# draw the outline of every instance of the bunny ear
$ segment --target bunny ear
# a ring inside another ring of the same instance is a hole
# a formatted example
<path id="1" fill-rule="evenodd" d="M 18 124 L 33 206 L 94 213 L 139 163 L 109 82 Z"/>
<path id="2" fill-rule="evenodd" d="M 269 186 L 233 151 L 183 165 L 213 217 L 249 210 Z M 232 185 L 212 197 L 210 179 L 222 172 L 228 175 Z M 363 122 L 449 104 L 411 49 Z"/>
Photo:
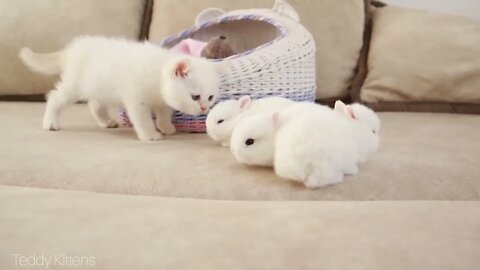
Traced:
<path id="1" fill-rule="evenodd" d="M 352 119 L 355 120 L 356 118 L 355 112 L 351 106 L 346 106 L 345 109 L 345 114 Z"/>
<path id="2" fill-rule="evenodd" d="M 336 112 L 346 116 L 347 118 L 356 119 L 355 113 L 353 109 L 350 105 L 346 105 L 346 104 L 339 100 L 338 99 L 335 103 L 334 109 Z"/>
<path id="3" fill-rule="evenodd" d="M 274 128 L 278 128 L 280 124 L 280 117 L 279 112 L 276 112 L 271 115 L 271 116 Z"/>
<path id="4" fill-rule="evenodd" d="M 195 20 L 195 24 L 198 25 L 202 23 L 219 17 L 224 15 L 226 12 L 223 10 L 219 8 L 218 8 L 210 7 L 212 8 L 207 8 L 201 11 L 197 16 Z"/>
<path id="5" fill-rule="evenodd" d="M 276 0 L 274 5 L 272 9 L 279 14 L 290 18 L 298 22 L 300 21 L 300 18 L 296 10 L 289 4 L 284 0 Z"/>
<path id="6" fill-rule="evenodd" d="M 339 113 L 344 114 L 345 112 L 346 105 L 340 100 L 337 100 L 335 103 L 334 110 Z"/>
<path id="7" fill-rule="evenodd" d="M 243 110 L 249 107 L 251 103 L 251 97 L 247 95 L 243 96 L 239 99 L 240 106 L 240 110 Z"/>

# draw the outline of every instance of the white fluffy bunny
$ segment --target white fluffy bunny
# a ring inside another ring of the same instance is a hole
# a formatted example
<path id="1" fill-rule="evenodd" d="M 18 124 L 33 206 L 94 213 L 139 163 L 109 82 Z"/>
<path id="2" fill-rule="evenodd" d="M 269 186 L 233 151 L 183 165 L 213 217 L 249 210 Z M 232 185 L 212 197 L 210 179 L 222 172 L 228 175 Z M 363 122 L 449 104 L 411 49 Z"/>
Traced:
<path id="1" fill-rule="evenodd" d="M 232 134 L 230 144 L 231 151 L 239 162 L 249 165 L 264 166 L 273 166 L 274 150 L 274 143 L 276 132 L 284 125 L 290 121 L 298 118 L 305 114 L 310 114 L 316 111 L 322 112 L 323 111 L 332 112 L 332 110 L 326 106 L 319 105 L 314 103 L 304 102 L 294 102 L 294 103 L 275 114 L 275 122 L 272 121 L 271 117 L 273 113 L 259 113 L 246 116 L 239 120 Z M 255 144 L 255 146 L 249 146 Z"/>
<path id="2" fill-rule="evenodd" d="M 280 113 L 255 115 L 242 120 L 235 129 L 231 141 L 231 151 L 240 162 L 251 165 L 269 166 L 273 163 L 276 174 L 282 178 L 303 183 L 306 187 L 317 188 L 341 182 L 344 174 L 355 174 L 358 170 L 357 164 L 365 159 L 378 148 L 378 133 L 380 126 L 380 121 L 374 112 L 362 105 L 356 104 L 347 106 L 338 102 L 335 111 L 321 107 L 313 107 L 306 113 L 301 108 L 297 108 L 301 114 L 292 117 L 294 107 L 290 107 Z"/>
<path id="3" fill-rule="evenodd" d="M 255 100 L 251 100 L 250 96 L 241 96 L 238 100 L 232 99 L 221 102 L 214 107 L 207 116 L 206 122 L 207 134 L 215 141 L 220 142 L 222 146 L 227 147 L 229 146 L 231 136 L 234 128 L 239 121 L 244 117 L 259 113 L 274 113 L 294 103 L 294 101 L 281 97 L 268 97 Z"/>
<path id="4" fill-rule="evenodd" d="M 259 114 L 246 117 L 239 122 L 234 129 L 231 137 L 230 148 L 231 152 L 239 162 L 249 165 L 262 166 L 273 166 L 275 137 L 278 127 L 278 120 L 273 121 L 271 117 L 272 114 Z M 278 113 L 273 114 L 277 120 L 278 117 Z"/>
<path id="5" fill-rule="evenodd" d="M 356 137 L 359 148 L 359 162 L 365 162 L 369 156 L 377 150 L 379 146 L 379 135 L 381 123 L 377 115 L 369 108 L 363 105 L 356 103 L 349 105 L 345 104 L 338 99 L 335 104 L 335 111 L 347 117 L 356 128 L 353 130 L 357 133 L 355 137 Z M 375 136 L 371 136 L 372 132 Z"/>

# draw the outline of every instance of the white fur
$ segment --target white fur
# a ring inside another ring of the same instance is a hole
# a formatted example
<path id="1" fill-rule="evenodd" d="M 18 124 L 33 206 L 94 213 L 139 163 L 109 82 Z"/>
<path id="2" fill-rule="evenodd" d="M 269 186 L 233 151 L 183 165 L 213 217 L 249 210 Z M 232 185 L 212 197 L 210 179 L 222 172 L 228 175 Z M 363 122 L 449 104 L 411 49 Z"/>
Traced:
<path id="1" fill-rule="evenodd" d="M 108 106 L 125 106 L 139 139 L 144 140 L 157 140 L 162 138 L 156 127 L 166 134 L 174 133 L 175 129 L 171 122 L 172 108 L 188 114 L 195 115 L 207 112 L 216 99 L 220 81 L 221 66 L 204 59 L 175 54 L 152 44 L 97 37 L 82 37 L 74 40 L 62 51 L 49 54 L 37 54 L 26 48 L 20 50 L 20 58 L 33 70 L 46 74 L 61 72 L 61 80 L 56 84 L 56 88 L 48 94 L 47 106 L 42 127 L 48 130 L 59 130 L 58 117 L 60 110 L 67 105 L 80 100 L 87 100 L 94 116 L 102 127 L 116 127 L 117 125 L 108 115 L 107 110 Z M 156 125 L 152 122 L 151 114 L 153 110 L 158 118 Z M 196 101 L 192 100 L 192 95 L 200 95 L 200 99 Z"/>
<path id="2" fill-rule="evenodd" d="M 303 183 L 306 187 L 313 188 L 321 187 L 336 183 L 341 182 L 344 174 L 355 174 L 358 170 L 357 163 L 359 158 L 357 146 L 353 133 L 352 126 L 345 118 L 331 111 L 327 112 L 317 113 L 317 112 L 306 114 L 286 124 L 284 128 L 279 131 L 275 139 L 275 149 L 274 166 L 276 174 L 283 178 Z"/>
<path id="3" fill-rule="evenodd" d="M 294 101 L 281 97 L 268 97 L 255 100 L 251 100 L 249 96 L 244 96 L 236 100 L 235 99 L 224 101 L 216 105 L 210 112 L 207 117 L 206 122 L 207 134 L 214 140 L 221 143 L 222 146 L 228 147 L 230 142 L 231 136 L 234 128 L 241 119 L 247 116 L 262 113 L 273 113 L 281 110 L 295 103 Z"/>
<path id="4" fill-rule="evenodd" d="M 61 68 L 60 64 L 61 60 L 62 52 L 58 52 L 42 54 L 38 54 L 34 53 L 31 49 L 25 47 L 20 50 L 19 56 L 24 63 L 34 71 L 42 74 L 49 75 L 53 75 L 61 73 Z"/>
<path id="5" fill-rule="evenodd" d="M 369 108 L 363 105 L 356 103 L 350 105 L 346 105 L 340 101 L 335 102 L 335 110 L 349 119 L 350 123 L 355 126 L 356 137 L 359 154 L 359 161 L 364 162 L 367 160 L 368 156 L 377 151 L 379 144 L 379 135 L 381 124 L 377 115 Z M 375 136 L 371 136 L 372 132 Z"/>
<path id="6" fill-rule="evenodd" d="M 274 122 L 270 118 L 270 114 L 258 114 L 243 118 L 235 127 L 231 136 L 230 149 L 232 153 L 238 161 L 244 164 L 258 166 L 272 166 L 274 157 L 274 140 L 276 132 L 276 127 Z M 255 140 L 254 145 L 248 146 L 246 142 L 250 139 Z"/>
<path id="7" fill-rule="evenodd" d="M 238 120 L 231 136 L 230 147 L 231 151 L 239 162 L 249 165 L 266 166 L 273 166 L 274 150 L 274 143 L 276 132 L 290 121 L 298 118 L 305 114 L 312 113 L 312 111 L 332 111 L 328 107 L 319 105 L 314 103 L 304 102 L 294 102 L 286 106 L 281 110 L 276 110 L 280 113 L 272 112 L 259 112 L 245 116 Z M 247 139 L 254 139 L 255 143 L 253 147 L 249 147 L 245 144 Z M 272 114 L 276 115 L 274 122 L 271 118 Z"/>
<path id="8" fill-rule="evenodd" d="M 351 107 L 355 115 L 355 119 L 346 116 L 324 107 L 301 104 L 296 108 L 292 106 L 277 114 L 270 115 L 263 114 L 247 117 L 240 122 L 235 129 L 232 136 L 231 149 L 238 161 L 250 165 L 269 166 L 273 164 L 276 174 L 282 178 L 303 183 L 306 187 L 315 188 L 341 182 L 344 174 L 355 174 L 358 170 L 358 163 L 364 160 L 378 148 L 378 130 L 374 134 L 369 124 L 373 123 L 379 128 L 379 119 L 370 109 L 358 104 Z M 248 139 L 253 139 L 255 143 L 248 146 L 246 143 Z M 363 119 L 369 119 L 366 123 Z"/>

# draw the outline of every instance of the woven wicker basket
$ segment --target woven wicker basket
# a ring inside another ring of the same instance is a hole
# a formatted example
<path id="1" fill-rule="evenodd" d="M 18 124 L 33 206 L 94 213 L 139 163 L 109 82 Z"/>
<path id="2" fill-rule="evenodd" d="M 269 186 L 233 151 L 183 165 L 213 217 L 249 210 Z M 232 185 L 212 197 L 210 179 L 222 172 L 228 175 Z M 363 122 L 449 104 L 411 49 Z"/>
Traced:
<path id="1" fill-rule="evenodd" d="M 235 98 L 244 95 L 249 95 L 254 99 L 272 96 L 282 96 L 297 101 L 314 101 L 316 88 L 315 71 L 315 44 L 312 36 L 298 21 L 298 16 L 294 9 L 283 1 L 277 0 L 274 9 L 262 9 L 240 10 L 225 13 L 215 9 L 208 9 L 202 12 L 197 18 L 197 26 L 165 39 L 160 45 L 169 48 L 186 38 L 192 38 L 205 41 L 220 35 L 226 36 L 232 46 L 239 54 L 219 60 L 211 60 L 227 62 L 227 72 L 222 77 L 222 84 L 218 101 Z M 178 131 L 195 132 L 205 132 L 205 115 L 199 116 L 190 116 L 175 111 L 172 120 Z M 128 117 L 124 110 L 121 114 L 125 125 L 129 125 Z M 216 13 L 217 18 L 211 18 L 211 12 Z"/>

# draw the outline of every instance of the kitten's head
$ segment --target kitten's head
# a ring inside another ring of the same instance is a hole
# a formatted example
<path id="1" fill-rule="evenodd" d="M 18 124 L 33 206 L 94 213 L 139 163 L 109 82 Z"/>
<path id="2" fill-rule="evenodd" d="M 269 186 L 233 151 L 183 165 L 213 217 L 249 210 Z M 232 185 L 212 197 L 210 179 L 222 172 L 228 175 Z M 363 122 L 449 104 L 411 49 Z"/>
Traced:
<path id="1" fill-rule="evenodd" d="M 233 99 L 224 101 L 219 103 L 212 109 L 208 115 L 206 120 L 206 124 L 207 134 L 214 140 L 218 142 L 222 143 L 223 146 L 228 146 L 230 142 L 230 138 L 232 134 L 233 130 L 239 119 L 240 114 L 247 109 L 248 109 L 251 103 L 251 99 L 250 96 L 243 96 L 237 100 Z"/>
<path id="2" fill-rule="evenodd" d="M 182 56 L 174 59 L 165 65 L 163 69 L 161 91 L 163 98 L 167 104 L 174 109 L 190 115 L 198 115 L 207 113 L 217 98 L 220 85 L 220 75 L 223 70 L 223 63 L 215 63 L 208 60 L 196 57 Z"/>
<path id="3" fill-rule="evenodd" d="M 242 118 L 235 127 L 231 139 L 230 148 L 232 153 L 239 162 L 249 165 L 262 166 L 273 166 L 274 151 L 275 135 L 278 128 L 279 120 L 278 121 L 279 115 L 277 112 L 273 114 L 258 114 Z"/>

